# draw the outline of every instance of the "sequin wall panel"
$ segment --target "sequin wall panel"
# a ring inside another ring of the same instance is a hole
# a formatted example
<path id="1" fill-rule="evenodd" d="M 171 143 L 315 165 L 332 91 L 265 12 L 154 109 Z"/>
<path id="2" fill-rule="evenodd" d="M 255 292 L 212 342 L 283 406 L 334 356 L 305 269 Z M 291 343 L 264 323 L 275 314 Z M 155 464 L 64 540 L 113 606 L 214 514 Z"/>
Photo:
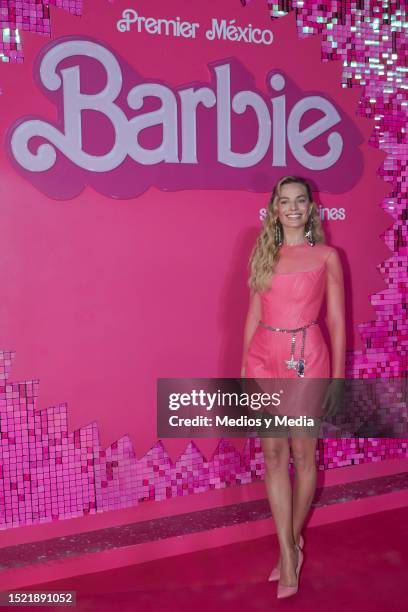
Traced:
<path id="1" fill-rule="evenodd" d="M 137 459 L 130 438 L 124 436 L 106 449 L 100 446 L 97 423 L 92 423 L 70 433 L 67 422 L 67 404 L 62 404 L 39 410 L 36 405 L 40 380 L 12 383 L 8 379 L 14 353 L 3 351 L 0 355 L 0 413 L 1 435 L 0 458 L 0 528 L 46 522 L 135 505 L 144 500 L 160 500 L 262 479 L 265 473 L 259 439 L 249 439 L 241 453 L 226 440 L 221 441 L 213 457 L 206 459 L 192 441 L 175 463 L 171 461 L 162 442 L 158 441 L 144 457 Z M 341 86 L 350 88 L 361 85 L 361 96 L 357 112 L 363 117 L 373 118 L 376 122 L 369 144 L 384 151 L 388 157 L 377 172 L 390 184 L 390 193 L 378 204 L 394 218 L 394 224 L 382 237 L 394 254 L 379 267 L 387 284 L 387 289 L 370 297 L 377 319 L 359 326 L 364 348 L 347 355 L 347 376 L 366 378 L 391 375 L 400 376 L 406 374 L 408 336 L 406 310 L 408 256 L 407 247 L 407 135 L 407 36 L 406 4 L 401 2 L 298 2 L 264 3 L 273 20 L 295 10 L 299 38 L 322 34 L 322 61 L 341 60 L 344 66 Z M 82 1 L 55 0 L 54 2 L 12 1 L 1 3 L 2 35 L 1 48 L 2 60 L 10 63 L 23 61 L 24 49 L 21 44 L 20 32 L 25 30 L 46 36 L 50 33 L 49 5 L 53 4 L 81 18 Z M 398 457 L 407 457 L 407 440 L 377 439 L 326 440 L 318 442 L 317 459 L 320 470 Z M 244 10 L 245 1 L 237 1 L 237 13 Z"/>
<path id="2" fill-rule="evenodd" d="M 23 62 L 23 52 L 20 35 L 21 31 L 28 31 L 42 35 L 49 36 L 50 32 L 50 13 L 49 6 L 53 5 L 76 15 L 80 15 L 82 11 L 82 0 L 51 0 L 48 2 L 41 0 L 7 0 L 0 3 L 2 37 L 0 47 L 0 53 L 2 61 Z"/>

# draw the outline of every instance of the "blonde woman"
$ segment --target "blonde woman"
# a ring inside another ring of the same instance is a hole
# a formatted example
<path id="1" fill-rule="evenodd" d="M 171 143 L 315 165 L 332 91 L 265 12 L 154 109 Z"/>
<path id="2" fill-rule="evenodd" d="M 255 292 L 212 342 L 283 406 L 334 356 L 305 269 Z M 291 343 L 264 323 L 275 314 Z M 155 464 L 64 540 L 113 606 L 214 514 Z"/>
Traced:
<path id="1" fill-rule="evenodd" d="M 274 187 L 264 224 L 250 257 L 250 303 L 244 331 L 244 344 L 241 377 L 258 379 L 287 378 L 343 379 L 345 374 L 345 336 L 343 272 L 338 253 L 334 247 L 326 245 L 317 208 L 309 183 L 301 177 L 285 176 Z M 299 572 L 303 562 L 303 539 L 301 531 L 315 493 L 317 472 L 315 459 L 317 436 L 296 435 L 295 429 L 283 436 L 261 437 L 265 463 L 265 482 L 272 515 L 276 526 L 280 550 L 279 561 L 268 580 L 279 580 L 277 596 L 281 598 L 293 595 L 298 591 Z M 317 320 L 324 298 L 327 306 L 326 321 L 330 337 L 332 358 L 330 363 L 329 352 Z M 293 492 L 288 470 L 291 449 L 295 468 L 295 478 Z"/>

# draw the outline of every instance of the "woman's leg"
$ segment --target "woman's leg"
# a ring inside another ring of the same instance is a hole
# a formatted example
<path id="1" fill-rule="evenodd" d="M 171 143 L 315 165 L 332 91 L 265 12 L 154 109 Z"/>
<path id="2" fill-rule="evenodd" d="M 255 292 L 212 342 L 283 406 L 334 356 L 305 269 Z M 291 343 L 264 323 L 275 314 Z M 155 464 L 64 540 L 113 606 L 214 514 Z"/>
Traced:
<path id="1" fill-rule="evenodd" d="M 292 585 L 296 583 L 295 567 L 297 556 L 294 547 L 294 539 L 292 509 L 292 488 L 288 468 L 290 453 L 288 436 L 279 437 L 261 438 L 261 443 L 264 456 L 265 468 L 265 481 L 269 503 L 276 528 L 280 549 L 280 564 L 281 584 Z"/>
<path id="2" fill-rule="evenodd" d="M 298 538 L 301 532 L 315 494 L 317 476 L 316 459 L 316 450 L 317 436 L 305 435 L 291 435 L 291 445 L 295 471 L 295 476 L 293 494 L 293 533 L 296 542 Z"/>

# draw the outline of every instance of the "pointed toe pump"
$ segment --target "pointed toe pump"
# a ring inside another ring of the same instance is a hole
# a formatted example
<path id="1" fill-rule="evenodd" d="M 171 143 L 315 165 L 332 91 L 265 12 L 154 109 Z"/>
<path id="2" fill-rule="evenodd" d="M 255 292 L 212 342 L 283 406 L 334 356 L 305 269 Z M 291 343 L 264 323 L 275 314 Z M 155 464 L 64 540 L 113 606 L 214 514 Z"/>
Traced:
<path id="1" fill-rule="evenodd" d="M 300 572 L 303 562 L 304 555 L 302 550 L 297 544 L 296 546 L 298 553 L 298 560 L 296 570 L 296 585 L 292 586 L 282 585 L 278 582 L 277 597 L 278 599 L 285 598 L 295 595 L 297 593 L 299 584 L 299 576 Z"/>
<path id="2" fill-rule="evenodd" d="M 268 581 L 278 581 L 280 578 L 280 570 L 278 566 L 275 566 L 272 570 L 272 571 L 268 579 Z M 300 534 L 299 540 L 299 544 L 298 545 L 300 549 L 303 549 L 304 545 L 304 540 L 302 535 Z"/>

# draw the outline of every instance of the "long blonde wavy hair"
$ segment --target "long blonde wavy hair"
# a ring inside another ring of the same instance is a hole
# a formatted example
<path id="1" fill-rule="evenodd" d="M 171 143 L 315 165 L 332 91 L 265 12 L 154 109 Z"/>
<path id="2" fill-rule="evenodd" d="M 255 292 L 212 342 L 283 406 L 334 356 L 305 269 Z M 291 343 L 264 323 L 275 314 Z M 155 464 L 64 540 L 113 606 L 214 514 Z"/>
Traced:
<path id="1" fill-rule="evenodd" d="M 306 179 L 296 176 L 283 176 L 274 187 L 270 201 L 268 204 L 267 213 L 262 229 L 257 239 L 249 260 L 249 265 L 251 272 L 248 283 L 250 288 L 260 292 L 264 291 L 269 287 L 274 267 L 279 259 L 279 254 L 280 248 L 275 239 L 277 226 L 280 225 L 281 236 L 283 241 L 284 235 L 284 230 L 278 218 L 278 213 L 277 208 L 282 186 L 288 184 L 295 183 L 299 183 L 305 186 L 311 208 L 310 216 L 311 222 L 312 236 L 315 242 L 325 242 L 325 237 L 318 211 L 317 205 L 314 201 L 312 191 L 310 186 Z"/>

